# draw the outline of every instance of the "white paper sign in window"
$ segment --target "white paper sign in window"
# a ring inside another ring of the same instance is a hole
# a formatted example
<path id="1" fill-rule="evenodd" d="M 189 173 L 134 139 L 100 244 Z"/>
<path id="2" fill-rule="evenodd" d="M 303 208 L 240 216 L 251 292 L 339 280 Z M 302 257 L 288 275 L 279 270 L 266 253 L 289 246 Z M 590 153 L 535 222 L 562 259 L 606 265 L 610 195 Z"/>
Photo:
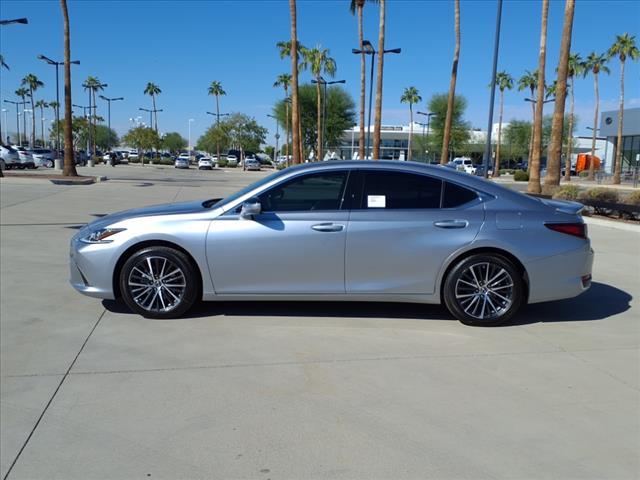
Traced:
<path id="1" fill-rule="evenodd" d="M 367 198 L 367 204 L 368 208 L 385 208 L 386 206 L 386 196 L 384 195 L 368 195 Z"/>

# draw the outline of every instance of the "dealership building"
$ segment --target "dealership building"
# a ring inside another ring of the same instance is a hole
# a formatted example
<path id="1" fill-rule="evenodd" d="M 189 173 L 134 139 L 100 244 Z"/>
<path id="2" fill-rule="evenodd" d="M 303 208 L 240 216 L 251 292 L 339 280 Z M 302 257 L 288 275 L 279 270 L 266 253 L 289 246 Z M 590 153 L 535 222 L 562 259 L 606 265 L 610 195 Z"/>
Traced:
<path id="1" fill-rule="evenodd" d="M 623 115 L 622 146 L 622 173 L 631 173 L 640 166 L 640 108 L 630 108 L 624 110 Z M 600 121 L 599 138 L 606 140 L 605 144 L 606 152 L 604 156 L 604 165 L 603 169 L 608 173 L 613 173 L 613 165 L 617 146 L 618 120 L 619 110 L 602 112 Z"/>

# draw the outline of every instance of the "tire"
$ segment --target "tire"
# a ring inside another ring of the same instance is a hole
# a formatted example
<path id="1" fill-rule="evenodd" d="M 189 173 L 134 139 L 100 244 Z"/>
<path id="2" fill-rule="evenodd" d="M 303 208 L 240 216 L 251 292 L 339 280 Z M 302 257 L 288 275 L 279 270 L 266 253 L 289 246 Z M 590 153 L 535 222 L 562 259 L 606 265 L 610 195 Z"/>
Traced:
<path id="1" fill-rule="evenodd" d="M 154 246 L 140 250 L 127 259 L 120 272 L 119 284 L 123 300 L 132 311 L 148 318 L 161 319 L 176 318 L 185 314 L 196 302 L 199 291 L 199 276 L 191 261 L 184 253 L 171 248 L 160 246 Z"/>
<path id="2" fill-rule="evenodd" d="M 443 288 L 443 297 L 445 305 L 452 315 L 464 324 L 475 326 L 494 326 L 506 324 L 516 313 L 525 301 L 525 289 L 522 275 L 510 260 L 498 254 L 477 254 L 460 260 L 450 271 L 445 280 Z"/>
<path id="3" fill-rule="evenodd" d="M 46 167 L 49 168 L 53 168 L 54 164 L 53 165 L 53 161 L 49 160 L 46 163 Z"/>

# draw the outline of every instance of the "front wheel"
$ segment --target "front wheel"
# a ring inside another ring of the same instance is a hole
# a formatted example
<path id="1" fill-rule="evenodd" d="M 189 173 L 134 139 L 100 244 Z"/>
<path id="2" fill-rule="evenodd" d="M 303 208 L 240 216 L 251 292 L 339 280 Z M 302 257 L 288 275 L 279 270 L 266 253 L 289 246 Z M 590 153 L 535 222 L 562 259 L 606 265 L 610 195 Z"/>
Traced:
<path id="1" fill-rule="evenodd" d="M 163 319 L 180 317 L 190 309 L 196 301 L 199 289 L 198 277 L 195 268 L 185 254 L 177 250 L 166 247 L 156 246 L 143 249 L 132 255 L 124 264 L 120 276 L 120 288 L 125 303 L 135 312 L 147 318 Z"/>
<path id="2" fill-rule="evenodd" d="M 457 263 L 449 273 L 444 283 L 443 295 L 445 304 L 453 316 L 466 325 L 489 326 L 501 325 L 509 321 L 518 310 L 524 302 L 525 294 L 524 282 L 521 274 L 511 261 L 501 255 L 493 254 L 477 254 L 464 259 Z"/>

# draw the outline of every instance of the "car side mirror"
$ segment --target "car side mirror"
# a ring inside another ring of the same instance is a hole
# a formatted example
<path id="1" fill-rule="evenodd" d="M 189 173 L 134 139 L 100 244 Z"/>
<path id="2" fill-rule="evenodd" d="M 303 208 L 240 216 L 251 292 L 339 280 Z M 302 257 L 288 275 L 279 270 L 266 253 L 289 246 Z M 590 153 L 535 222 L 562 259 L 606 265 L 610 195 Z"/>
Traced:
<path id="1" fill-rule="evenodd" d="M 241 207 L 240 218 L 245 219 L 253 219 L 254 216 L 260 214 L 262 209 L 261 204 L 259 198 L 253 197 L 244 202 Z"/>

